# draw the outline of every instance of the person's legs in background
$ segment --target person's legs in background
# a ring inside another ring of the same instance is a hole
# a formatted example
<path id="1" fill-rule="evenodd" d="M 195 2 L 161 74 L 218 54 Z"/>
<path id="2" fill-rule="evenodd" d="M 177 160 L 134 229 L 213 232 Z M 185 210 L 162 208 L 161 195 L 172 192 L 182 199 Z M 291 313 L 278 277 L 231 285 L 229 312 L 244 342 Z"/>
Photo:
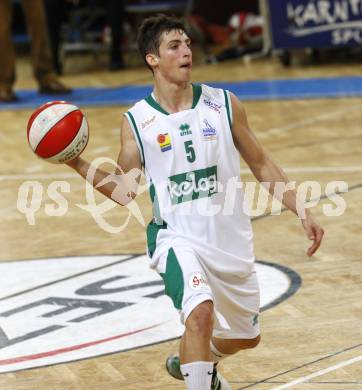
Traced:
<path id="1" fill-rule="evenodd" d="M 56 73 L 60 75 L 63 71 L 62 63 L 59 57 L 59 51 L 61 40 L 61 30 L 62 24 L 66 17 L 68 9 L 71 5 L 71 4 L 63 0 L 44 0 L 45 12 L 46 10 L 47 25 L 49 36 L 50 47 L 52 56 L 53 64 L 53 68 Z"/>
<path id="2" fill-rule="evenodd" d="M 109 57 L 109 70 L 119 70 L 124 68 L 124 64 L 122 52 L 123 27 L 124 17 L 124 0 L 107 0 L 106 4 L 107 8 L 107 16 L 108 22 L 111 32 L 111 43 Z"/>
<path id="3" fill-rule="evenodd" d="M 0 0 L 0 101 L 7 102 L 15 101 L 17 99 L 12 89 L 15 81 L 15 52 L 11 37 L 12 3 L 11 5 L 11 0 Z"/>
<path id="4" fill-rule="evenodd" d="M 50 93 L 59 94 L 72 92 L 70 91 L 72 90 L 60 82 L 54 74 L 52 57 L 49 45 L 48 35 L 44 5 L 42 0 L 23 0 L 22 2 L 25 13 L 28 32 L 31 37 L 31 45 L 32 61 L 34 76 L 39 84 L 39 93 Z"/>

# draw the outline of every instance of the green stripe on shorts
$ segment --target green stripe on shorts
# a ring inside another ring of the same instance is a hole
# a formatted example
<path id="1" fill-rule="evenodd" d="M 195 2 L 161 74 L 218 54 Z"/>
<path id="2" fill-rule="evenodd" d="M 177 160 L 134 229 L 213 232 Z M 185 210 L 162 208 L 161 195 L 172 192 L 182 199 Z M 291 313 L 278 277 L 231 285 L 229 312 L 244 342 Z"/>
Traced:
<path id="1" fill-rule="evenodd" d="M 182 270 L 180 266 L 176 255 L 173 249 L 171 247 L 168 252 L 166 269 L 166 273 L 160 273 L 160 274 L 164 281 L 165 287 L 165 294 L 171 298 L 176 309 L 181 310 L 184 290 L 184 283 Z"/>

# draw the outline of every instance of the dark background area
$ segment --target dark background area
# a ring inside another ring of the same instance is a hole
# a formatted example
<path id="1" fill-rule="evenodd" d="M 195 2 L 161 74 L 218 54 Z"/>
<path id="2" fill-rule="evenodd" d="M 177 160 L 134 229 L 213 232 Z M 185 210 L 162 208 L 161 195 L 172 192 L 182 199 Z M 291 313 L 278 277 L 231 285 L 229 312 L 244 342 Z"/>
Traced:
<path id="1" fill-rule="evenodd" d="M 258 1 L 256 0 L 223 0 L 220 2 L 213 2 L 210 0 L 196 0 L 194 3 L 194 8 L 193 13 L 201 16 L 205 18 L 208 22 L 217 24 L 222 25 L 226 25 L 230 17 L 233 13 L 243 11 L 252 12 L 258 14 L 259 10 Z"/>
<path id="2" fill-rule="evenodd" d="M 226 25 L 229 19 L 233 13 L 243 11 L 256 13 L 259 13 L 258 0 L 224 0 L 221 2 L 213 2 L 210 0 L 195 0 L 192 14 L 196 14 L 201 16 L 206 19 L 207 22 L 222 25 Z M 14 34 L 26 34 L 25 22 L 21 4 L 17 2 L 13 4 L 13 20 L 12 24 Z M 88 2 L 84 0 L 79 3 L 83 6 Z"/>

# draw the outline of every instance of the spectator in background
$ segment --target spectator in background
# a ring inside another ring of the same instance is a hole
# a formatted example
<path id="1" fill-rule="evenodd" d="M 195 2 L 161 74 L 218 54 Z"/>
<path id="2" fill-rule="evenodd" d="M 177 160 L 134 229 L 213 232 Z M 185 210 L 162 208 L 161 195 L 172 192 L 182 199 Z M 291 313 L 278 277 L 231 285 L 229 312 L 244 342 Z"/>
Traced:
<path id="1" fill-rule="evenodd" d="M 61 38 L 61 33 L 62 23 L 66 21 L 68 18 L 71 7 L 78 4 L 78 1 L 64 0 L 44 0 L 45 11 L 46 13 L 47 25 L 49 37 L 51 53 L 52 53 L 53 67 L 55 71 L 59 75 L 63 73 L 63 66 L 61 61 L 59 57 L 59 50 Z"/>
<path id="2" fill-rule="evenodd" d="M 225 47 L 217 54 L 208 55 L 206 58 L 206 63 L 215 63 L 240 57 L 246 54 L 261 51 L 263 46 L 263 31 L 264 21 L 262 16 L 247 12 L 241 11 L 233 14 L 229 19 L 227 25 L 220 25 L 209 22 L 201 16 L 194 14 L 189 18 L 194 30 L 198 32 L 199 37 L 204 41 L 208 41 Z"/>
<path id="3" fill-rule="evenodd" d="M 110 27 L 111 35 L 109 67 L 110 70 L 119 70 L 124 68 L 124 63 L 122 53 L 123 27 L 125 8 L 123 0 L 106 0 L 107 14 L 107 21 Z"/>
<path id="4" fill-rule="evenodd" d="M 62 94 L 71 92 L 71 89 L 66 86 L 58 80 L 53 71 L 53 67 L 51 53 L 49 48 L 46 22 L 42 0 L 22 0 L 22 5 L 24 10 L 27 27 L 28 32 L 31 38 L 31 53 L 34 76 L 38 83 L 40 93 L 53 94 Z M 11 0 L 0 0 L 0 102 L 9 102 L 16 101 L 17 97 L 13 91 L 13 85 L 15 81 L 15 52 L 11 37 L 12 8 L 12 4 Z"/>
<path id="5" fill-rule="evenodd" d="M 68 23 L 72 10 L 77 9 L 86 10 L 91 16 L 95 9 L 103 8 L 105 21 L 101 18 L 102 23 L 107 23 L 109 34 L 109 38 L 107 38 L 107 44 L 109 40 L 109 70 L 119 70 L 124 68 L 124 63 L 122 53 L 123 27 L 124 17 L 124 0 L 49 0 L 45 0 L 45 8 L 47 16 L 49 36 L 50 40 L 54 66 L 55 71 L 59 74 L 62 74 L 63 68 L 62 63 L 59 57 L 59 49 L 61 44 L 61 40 L 65 38 L 61 36 L 61 28 L 63 23 Z"/>
<path id="6" fill-rule="evenodd" d="M 211 62 L 220 62 L 225 60 L 237 58 L 246 54 L 261 51 L 263 46 L 263 31 L 264 21 L 262 16 L 253 14 L 248 12 L 237 12 L 232 15 L 228 24 L 229 35 L 230 33 L 229 47 L 217 55 L 215 57 Z"/>

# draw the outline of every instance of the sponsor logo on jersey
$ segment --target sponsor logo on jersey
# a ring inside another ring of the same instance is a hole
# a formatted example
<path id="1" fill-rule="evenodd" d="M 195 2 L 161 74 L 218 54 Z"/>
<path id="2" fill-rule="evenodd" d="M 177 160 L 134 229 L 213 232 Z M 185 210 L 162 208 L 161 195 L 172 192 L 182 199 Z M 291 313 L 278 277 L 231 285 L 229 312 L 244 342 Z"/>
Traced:
<path id="1" fill-rule="evenodd" d="M 107 255 L 38 259 L 6 262 L 0 263 L 0 275 L 5 275 L 0 282 L 0 373 L 64 363 L 142 347 L 181 336 L 184 330 L 177 312 L 164 292 L 164 284 L 159 274 L 149 268 L 149 261 L 145 255 Z M 296 292 L 301 284 L 301 278 L 292 270 L 281 265 L 257 261 L 255 268 L 259 278 L 261 298 L 261 311 L 266 310 L 282 302 Z M 201 275 L 193 272 L 195 286 L 204 285 Z"/>
<path id="2" fill-rule="evenodd" d="M 184 136 L 192 134 L 192 131 L 190 129 L 190 125 L 186 123 L 184 124 L 182 124 L 179 128 L 180 132 L 180 136 Z"/>
<path id="3" fill-rule="evenodd" d="M 205 105 L 214 111 L 218 113 L 220 113 L 221 112 L 222 104 L 219 104 L 215 102 L 208 98 L 204 98 L 203 102 L 204 102 Z"/>
<path id="4" fill-rule="evenodd" d="M 169 177 L 168 186 L 168 190 L 170 194 L 172 204 L 177 204 L 205 197 L 209 197 L 217 192 L 217 166 L 213 166 L 207 168 L 179 174 Z"/>
<path id="5" fill-rule="evenodd" d="M 216 128 L 210 125 L 206 118 L 205 120 L 204 118 L 203 122 L 205 126 L 205 127 L 201 129 L 203 134 L 203 139 L 206 140 L 214 140 L 218 137 L 217 136 Z"/>
<path id="6" fill-rule="evenodd" d="M 158 142 L 162 153 L 170 150 L 172 149 L 170 136 L 167 132 L 166 134 L 159 134 L 157 138 L 157 142 Z"/>
<path id="7" fill-rule="evenodd" d="M 206 276 L 204 274 L 198 273 L 192 273 L 189 277 L 189 287 L 194 290 L 209 290 L 209 287 Z"/>
<path id="8" fill-rule="evenodd" d="M 155 120 L 156 119 L 156 115 L 153 115 L 153 116 L 147 119 L 143 122 L 142 121 L 141 126 L 142 130 L 146 128 L 152 124 Z"/>

